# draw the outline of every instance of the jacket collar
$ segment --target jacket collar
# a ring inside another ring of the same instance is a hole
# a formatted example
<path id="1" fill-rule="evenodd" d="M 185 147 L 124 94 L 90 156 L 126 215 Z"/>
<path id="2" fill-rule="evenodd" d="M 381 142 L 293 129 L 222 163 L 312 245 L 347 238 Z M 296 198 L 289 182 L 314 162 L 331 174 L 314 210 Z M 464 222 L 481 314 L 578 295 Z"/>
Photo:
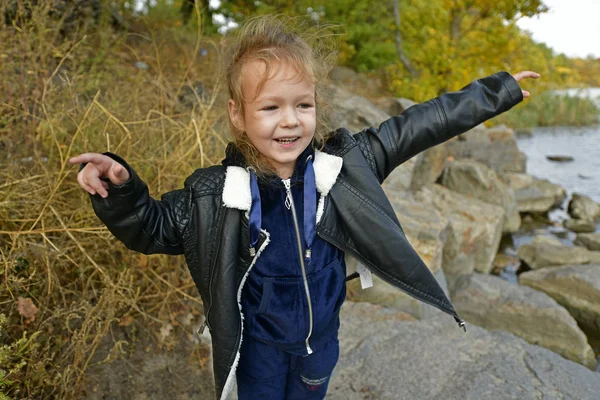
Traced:
<path id="1" fill-rule="evenodd" d="M 226 150 L 226 157 L 222 162 L 226 169 L 226 173 L 223 193 L 222 197 L 223 203 L 226 207 L 249 211 L 252 203 L 250 184 L 250 175 L 244 159 L 241 153 L 233 143 L 230 143 Z M 343 161 L 341 157 L 336 156 L 315 150 L 313 167 L 315 172 L 315 178 L 317 191 L 324 197 L 327 196 L 329 192 L 335 183 L 342 167 Z"/>

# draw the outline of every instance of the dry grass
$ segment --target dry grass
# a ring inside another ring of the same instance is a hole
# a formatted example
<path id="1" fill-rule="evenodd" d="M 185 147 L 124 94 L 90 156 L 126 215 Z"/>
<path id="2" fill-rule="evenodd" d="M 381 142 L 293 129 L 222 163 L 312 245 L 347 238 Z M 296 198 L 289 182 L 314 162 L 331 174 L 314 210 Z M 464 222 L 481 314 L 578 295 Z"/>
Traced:
<path id="1" fill-rule="evenodd" d="M 218 91 L 215 78 L 217 45 L 187 30 L 166 28 L 152 31 L 141 23 L 138 30 L 148 34 L 128 34 L 116 31 L 106 24 L 81 26 L 66 37 L 60 34 L 62 21 L 47 17 L 47 11 L 53 5 L 49 1 L 18 28 L 0 25 L 0 216 L 0 316 L 0 373 L 0 398 L 77 398 L 85 372 L 100 341 L 115 323 L 129 324 L 132 318 L 158 331 L 163 324 L 173 323 L 172 312 L 191 300 L 202 306 L 182 258 L 162 256 L 148 257 L 131 252 L 113 238 L 93 213 L 87 194 L 80 189 L 75 179 L 77 170 L 68 164 L 69 157 L 87 151 L 112 151 L 125 157 L 146 181 L 155 196 L 181 186 L 184 178 L 196 168 L 211 165 L 220 159 L 225 141 L 215 129 L 222 117 L 214 106 Z M 194 85 L 201 80 L 213 95 L 196 96 L 185 85 Z M 19 299 L 30 299 L 34 308 L 18 308 Z M 148 71 L 136 67 L 135 62 L 146 63 Z M 199 49 L 208 49 L 208 55 L 201 56 Z"/>

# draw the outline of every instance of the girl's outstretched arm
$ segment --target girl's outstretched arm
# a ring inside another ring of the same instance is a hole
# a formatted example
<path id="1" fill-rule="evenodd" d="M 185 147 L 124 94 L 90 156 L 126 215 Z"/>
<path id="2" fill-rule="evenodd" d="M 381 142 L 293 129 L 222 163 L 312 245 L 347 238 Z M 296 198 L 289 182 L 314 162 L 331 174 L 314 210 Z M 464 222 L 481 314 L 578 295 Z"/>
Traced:
<path id="1" fill-rule="evenodd" d="M 523 71 L 512 75 L 507 72 L 500 72 L 473 82 L 457 92 L 447 93 L 426 102 L 411 107 L 401 114 L 385 121 L 377 128 L 369 128 L 355 135 L 356 139 L 366 144 L 375 164 L 376 173 L 381 183 L 399 165 L 422 151 L 441 143 L 478 125 L 489 119 L 510 109 L 525 97 L 529 97 L 530 93 L 521 89 L 518 82 L 527 78 L 537 78 L 541 75 L 531 71 Z"/>
<path id="2" fill-rule="evenodd" d="M 147 254 L 159 253 L 168 254 L 183 254 L 182 233 L 191 203 L 191 194 L 189 187 L 164 194 L 159 202 L 149 195 L 147 186 L 124 160 L 112 153 L 86 153 L 69 159 L 71 164 L 83 164 L 77 178 L 79 184 L 90 193 L 93 207 L 97 215 L 113 234 L 130 249 Z"/>

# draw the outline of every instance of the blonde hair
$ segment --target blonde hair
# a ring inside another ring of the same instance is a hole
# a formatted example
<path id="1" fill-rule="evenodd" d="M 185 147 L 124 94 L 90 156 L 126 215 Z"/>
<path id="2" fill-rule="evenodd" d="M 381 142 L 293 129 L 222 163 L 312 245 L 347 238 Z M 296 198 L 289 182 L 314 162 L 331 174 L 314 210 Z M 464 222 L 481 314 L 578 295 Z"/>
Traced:
<path id="1" fill-rule="evenodd" d="M 258 60 L 264 62 L 266 67 L 258 86 L 259 92 L 265 82 L 275 74 L 282 63 L 286 63 L 293 67 L 301 79 L 306 79 L 315 84 L 315 93 L 317 121 L 313 145 L 322 147 L 333 133 L 328 126 L 329 107 L 323 96 L 324 84 L 337 56 L 336 45 L 333 37 L 332 26 L 316 26 L 304 19 L 288 17 L 279 14 L 249 18 L 239 29 L 236 42 L 228 59 L 225 78 L 230 97 L 236 104 L 241 115 L 245 115 L 244 103 L 247 99 L 242 90 L 242 70 L 246 63 Z M 261 174 L 274 174 L 274 169 L 262 154 L 254 147 L 245 133 L 237 129 L 230 119 L 230 128 L 235 142 L 244 157 L 247 164 Z"/>

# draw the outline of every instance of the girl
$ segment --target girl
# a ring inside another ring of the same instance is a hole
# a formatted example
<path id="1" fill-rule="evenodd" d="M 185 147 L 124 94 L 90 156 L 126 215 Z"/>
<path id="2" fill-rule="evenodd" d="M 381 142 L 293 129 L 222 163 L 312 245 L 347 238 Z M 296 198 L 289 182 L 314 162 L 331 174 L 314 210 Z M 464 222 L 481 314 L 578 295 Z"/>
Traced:
<path id="1" fill-rule="evenodd" d="M 504 71 L 474 82 L 458 92 L 446 94 L 416 106 L 376 127 L 354 134 L 342 129 L 329 133 L 323 130 L 320 90 L 327 71 L 324 54 L 319 54 L 298 34 L 285 29 L 288 21 L 275 17 L 252 19 L 242 28 L 227 74 L 229 93 L 228 110 L 235 143 L 229 143 L 223 164 L 197 170 L 185 181 L 184 188 L 165 194 L 160 201 L 152 199 L 145 184 L 122 158 L 110 153 L 86 153 L 70 159 L 72 163 L 84 163 L 77 180 L 90 194 L 95 212 L 117 238 L 131 249 L 144 253 L 184 254 L 204 304 L 206 325 L 212 334 L 214 374 L 217 398 L 226 399 L 237 379 L 239 399 L 323 399 L 338 356 L 339 309 L 345 298 L 345 255 L 351 255 L 372 272 L 399 289 L 453 316 L 461 327 L 465 327 L 431 273 L 409 243 L 380 185 L 399 164 L 430 147 L 439 144 L 514 106 L 530 93 L 521 91 L 518 80 L 540 76 L 532 72 L 522 72 L 512 76 Z"/>

